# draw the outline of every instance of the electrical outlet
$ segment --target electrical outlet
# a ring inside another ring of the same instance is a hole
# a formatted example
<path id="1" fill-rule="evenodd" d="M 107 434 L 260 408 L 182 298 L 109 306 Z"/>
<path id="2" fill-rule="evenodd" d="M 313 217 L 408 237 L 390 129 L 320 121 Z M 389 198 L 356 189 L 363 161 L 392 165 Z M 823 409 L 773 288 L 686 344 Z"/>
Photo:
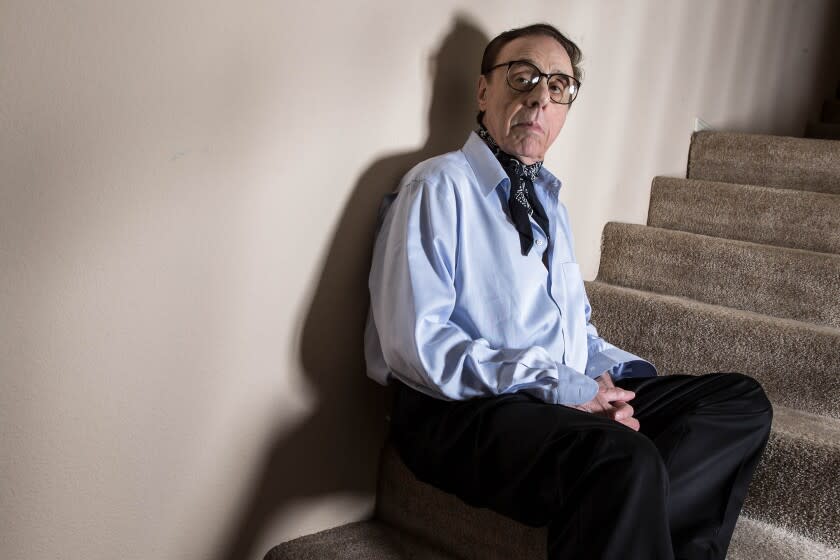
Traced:
<path id="1" fill-rule="evenodd" d="M 698 117 L 695 117 L 694 126 L 694 132 L 709 130 L 713 130 L 712 126 L 708 123 Z"/>

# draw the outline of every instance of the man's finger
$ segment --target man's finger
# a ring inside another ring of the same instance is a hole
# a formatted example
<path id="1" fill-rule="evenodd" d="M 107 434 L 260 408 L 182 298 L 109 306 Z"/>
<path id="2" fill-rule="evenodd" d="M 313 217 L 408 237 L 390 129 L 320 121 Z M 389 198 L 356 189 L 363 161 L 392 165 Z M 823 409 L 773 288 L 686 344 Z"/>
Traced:
<path id="1" fill-rule="evenodd" d="M 612 413 L 614 419 L 620 421 L 624 420 L 633 416 L 634 410 L 632 406 L 626 403 L 622 402 L 614 403 L 614 407 Z"/>
<path id="2" fill-rule="evenodd" d="M 601 388 L 601 395 L 607 402 L 622 401 L 631 401 L 635 396 L 634 392 L 615 387 L 609 388 Z"/>
<path id="3" fill-rule="evenodd" d="M 631 417 L 622 421 L 620 421 L 620 423 L 634 430 L 635 431 L 639 431 L 640 427 L 639 421 L 635 418 Z"/>

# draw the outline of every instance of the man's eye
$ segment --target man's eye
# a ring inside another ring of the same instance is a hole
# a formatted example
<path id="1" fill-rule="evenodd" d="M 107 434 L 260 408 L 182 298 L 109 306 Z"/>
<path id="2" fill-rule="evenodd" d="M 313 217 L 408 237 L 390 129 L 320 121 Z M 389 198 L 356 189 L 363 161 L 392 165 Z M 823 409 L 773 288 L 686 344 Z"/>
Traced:
<path id="1" fill-rule="evenodd" d="M 532 76 L 528 74 L 515 74 L 511 77 L 515 84 L 524 85 L 530 84 L 532 80 Z"/>
<path id="2" fill-rule="evenodd" d="M 562 76 L 554 76 L 550 81 L 553 87 L 563 88 L 567 88 L 569 84 L 569 80 Z"/>

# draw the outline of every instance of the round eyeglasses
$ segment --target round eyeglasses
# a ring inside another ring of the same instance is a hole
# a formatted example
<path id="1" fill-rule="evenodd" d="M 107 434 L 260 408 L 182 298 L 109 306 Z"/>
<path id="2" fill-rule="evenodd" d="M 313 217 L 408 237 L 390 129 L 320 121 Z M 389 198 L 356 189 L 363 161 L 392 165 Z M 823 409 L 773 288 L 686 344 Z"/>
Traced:
<path id="1" fill-rule="evenodd" d="M 539 83 L 542 77 L 546 78 L 550 100 L 555 103 L 562 104 L 571 104 L 577 96 L 581 83 L 575 77 L 560 73 L 547 74 L 542 72 L 532 63 L 520 60 L 516 60 L 495 65 L 489 69 L 488 73 L 498 68 L 507 66 L 506 78 L 507 84 L 513 89 L 520 92 L 528 92 L 534 89 Z"/>

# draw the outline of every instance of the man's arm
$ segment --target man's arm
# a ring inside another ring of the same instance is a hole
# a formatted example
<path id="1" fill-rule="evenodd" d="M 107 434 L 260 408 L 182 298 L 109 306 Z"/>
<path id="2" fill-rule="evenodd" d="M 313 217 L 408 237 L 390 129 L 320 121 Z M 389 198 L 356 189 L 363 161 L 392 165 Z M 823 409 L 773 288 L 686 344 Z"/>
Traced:
<path id="1" fill-rule="evenodd" d="M 594 380 L 562 364 L 556 363 L 546 349 L 538 346 L 517 349 L 492 347 L 485 339 L 473 339 L 451 319 L 457 297 L 454 280 L 458 246 L 459 204 L 453 184 L 429 184 L 419 181 L 406 184 L 389 212 L 375 247 L 370 280 L 372 316 L 386 363 L 391 370 L 450 399 L 457 400 L 516 392 L 524 392 L 548 403 L 573 405 L 590 401 L 599 390 Z"/>

